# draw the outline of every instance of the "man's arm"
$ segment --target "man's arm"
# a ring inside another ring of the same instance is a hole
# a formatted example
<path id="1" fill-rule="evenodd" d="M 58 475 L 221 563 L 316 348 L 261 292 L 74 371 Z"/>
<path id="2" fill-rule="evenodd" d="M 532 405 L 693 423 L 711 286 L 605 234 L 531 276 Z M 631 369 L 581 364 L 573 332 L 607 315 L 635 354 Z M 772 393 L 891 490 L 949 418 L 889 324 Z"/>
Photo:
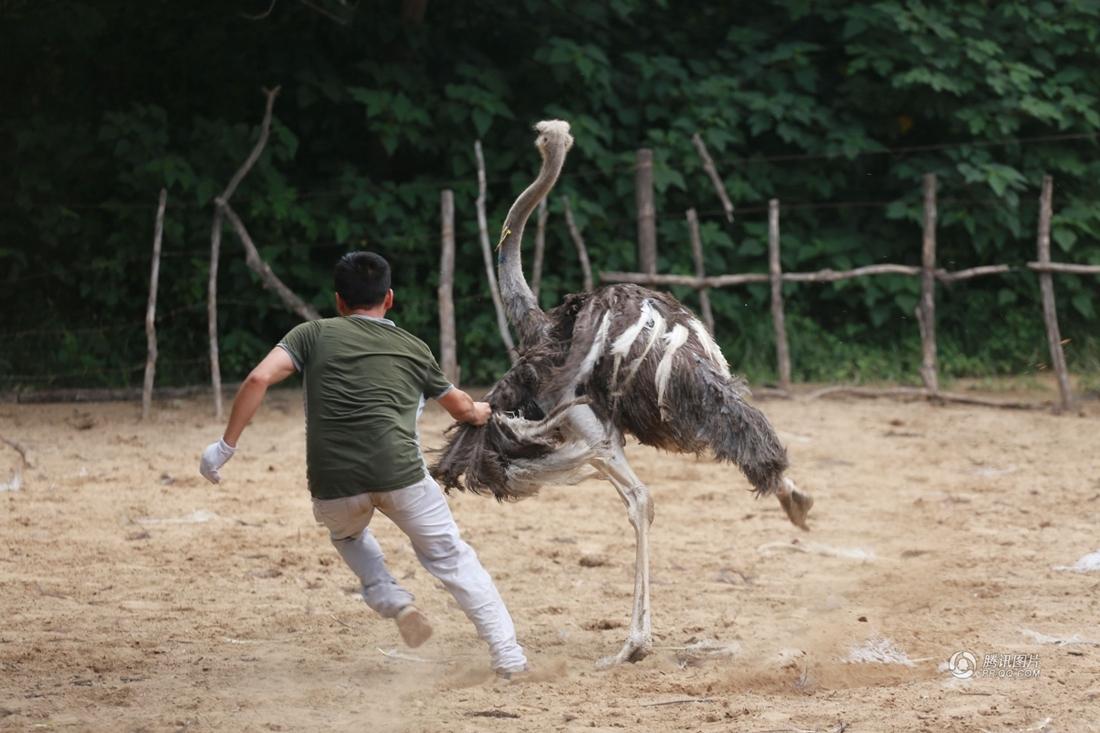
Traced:
<path id="1" fill-rule="evenodd" d="M 477 426 L 484 425 L 488 420 L 491 414 L 491 406 L 485 402 L 476 402 L 465 392 L 456 387 L 449 390 L 438 399 L 439 404 L 457 421 L 471 424 Z"/>
<path id="2" fill-rule="evenodd" d="M 235 447 L 243 430 L 254 416 L 264 398 L 268 387 L 283 380 L 295 371 L 295 365 L 287 351 L 277 346 L 252 370 L 241 386 L 234 401 L 228 424 L 222 439 L 212 444 L 203 452 L 200 467 L 200 473 L 209 480 L 215 483 L 220 482 L 219 469 L 235 454 Z"/>
<path id="3" fill-rule="evenodd" d="M 285 379 L 296 371 L 294 363 L 287 351 L 280 347 L 276 347 L 252 370 L 242 384 L 234 401 L 229 420 L 223 439 L 230 447 L 235 447 L 242 432 L 255 414 L 263 400 L 268 387 Z"/>

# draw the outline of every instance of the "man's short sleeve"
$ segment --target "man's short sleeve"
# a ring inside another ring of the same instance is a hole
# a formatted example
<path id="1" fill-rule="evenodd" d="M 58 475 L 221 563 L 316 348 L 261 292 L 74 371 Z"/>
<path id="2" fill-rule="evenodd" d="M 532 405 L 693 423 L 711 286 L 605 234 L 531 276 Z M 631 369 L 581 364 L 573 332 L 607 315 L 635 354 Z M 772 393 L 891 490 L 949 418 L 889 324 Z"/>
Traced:
<path id="1" fill-rule="evenodd" d="M 289 354 L 297 370 L 301 373 L 308 362 L 321 327 L 321 320 L 303 322 L 291 330 L 277 345 L 282 348 Z"/>
<path id="2" fill-rule="evenodd" d="M 425 371 L 423 393 L 430 398 L 437 399 L 454 387 L 443 373 L 434 356 L 429 353 L 428 364 Z"/>

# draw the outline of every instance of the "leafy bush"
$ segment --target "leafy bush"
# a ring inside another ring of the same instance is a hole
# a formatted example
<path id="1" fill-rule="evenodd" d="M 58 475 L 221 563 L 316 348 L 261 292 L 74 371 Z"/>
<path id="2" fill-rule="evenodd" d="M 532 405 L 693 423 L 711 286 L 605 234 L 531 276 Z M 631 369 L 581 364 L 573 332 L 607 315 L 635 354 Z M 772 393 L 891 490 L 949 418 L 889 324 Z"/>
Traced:
<path id="1" fill-rule="evenodd" d="M 0 148 L 9 164 L 0 173 L 7 202 L 0 223 L 0 303 L 5 319 L 0 382 L 9 385 L 136 385 L 144 359 L 143 319 L 155 198 L 161 185 L 170 190 L 160 302 L 161 384 L 206 380 L 205 294 L 212 202 L 252 146 L 262 109 L 261 86 L 282 85 L 269 149 L 233 199 L 266 260 L 295 291 L 331 315 L 329 270 L 339 253 L 364 246 L 384 252 L 395 264 L 399 323 L 435 345 L 439 190 L 454 188 L 458 218 L 456 302 L 464 380 L 487 383 L 506 368 L 476 246 L 474 138 L 485 139 L 493 229 L 537 168 L 529 124 L 552 115 L 571 120 L 577 143 L 556 194 L 571 195 L 597 270 L 634 268 L 633 160 L 638 147 L 654 148 L 662 272 L 692 272 L 683 210 L 700 208 L 709 272 L 762 271 L 766 268 L 766 199 L 782 199 L 783 268 L 800 270 L 919 260 L 921 174 L 939 175 L 939 262 L 948 269 L 1033 259 L 1038 186 L 1044 172 L 1055 176 L 1054 258 L 1100 264 L 1096 131 L 1100 123 L 1100 64 L 1095 53 L 1100 15 L 1095 3 L 957 1 L 945 6 L 897 1 L 678 5 L 630 0 L 601 3 L 534 2 L 431 3 L 424 20 L 365 2 L 344 26 L 314 8 L 333 4 L 279 3 L 263 21 L 246 20 L 233 4 L 44 2 L 0 4 L 9 62 L 0 71 L 9 94 Z M 829 285 L 787 286 L 791 347 L 797 379 L 913 379 L 920 352 L 912 315 L 918 292 L 914 278 L 884 277 Z M 947 376 L 1027 372 L 1046 359 L 1034 275 L 1019 273 L 945 288 L 939 302 L 941 361 Z M 244 265 L 238 243 L 226 230 L 219 278 L 223 368 L 228 379 L 241 376 L 294 322 Z M 718 336 L 738 368 L 765 380 L 774 373 L 766 286 L 714 292 Z M 1060 277 L 1056 284 L 1072 369 L 1096 368 L 1097 279 Z M 555 200 L 547 246 L 543 305 L 580 286 L 580 273 Z M 701 131 L 737 205 L 737 223 L 727 227 L 689 139 Z"/>

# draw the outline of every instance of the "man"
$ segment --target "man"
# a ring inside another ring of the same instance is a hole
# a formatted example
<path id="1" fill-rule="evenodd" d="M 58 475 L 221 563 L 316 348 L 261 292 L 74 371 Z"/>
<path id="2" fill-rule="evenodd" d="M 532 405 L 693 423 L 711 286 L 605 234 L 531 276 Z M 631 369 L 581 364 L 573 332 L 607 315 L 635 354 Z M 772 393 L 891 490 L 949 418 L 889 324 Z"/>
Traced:
<path id="1" fill-rule="evenodd" d="M 395 619 L 403 640 L 413 648 L 430 638 L 432 629 L 423 613 L 413 605 L 413 595 L 398 584 L 385 565 L 382 550 L 368 528 L 375 508 L 385 514 L 409 537 L 421 564 L 447 588 L 490 648 L 492 668 L 505 679 L 526 669 L 526 658 L 516 639 L 512 620 L 492 580 L 469 545 L 463 541 L 440 488 L 428 474 L 421 452 L 416 424 L 427 396 L 435 398 L 456 420 L 482 426 L 490 417 L 490 407 L 448 383 L 427 345 L 384 317 L 393 304 L 390 267 L 384 258 L 372 252 L 352 252 L 339 260 L 334 273 L 338 317 L 303 323 L 291 330 L 248 376 L 236 396 L 225 434 L 203 452 L 199 473 L 214 483 L 220 482 L 219 469 L 233 456 L 241 433 L 259 407 L 269 386 L 285 379 L 296 370 L 304 374 L 307 436 L 307 473 L 315 518 L 328 528 L 333 545 L 361 581 L 364 601 L 381 616 Z"/>

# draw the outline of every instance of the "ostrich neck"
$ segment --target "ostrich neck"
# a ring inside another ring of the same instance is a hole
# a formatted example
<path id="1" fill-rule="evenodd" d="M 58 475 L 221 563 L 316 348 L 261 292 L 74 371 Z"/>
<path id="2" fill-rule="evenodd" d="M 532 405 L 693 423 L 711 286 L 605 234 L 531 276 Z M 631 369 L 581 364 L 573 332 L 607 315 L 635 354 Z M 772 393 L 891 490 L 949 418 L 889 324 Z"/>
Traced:
<path id="1" fill-rule="evenodd" d="M 521 256 L 522 239 L 525 225 L 532 212 L 553 187 L 561 171 L 565 156 L 564 146 L 552 146 L 545 154 L 540 172 L 534 182 L 519 196 L 509 211 L 504 224 L 498 259 L 498 279 L 501 296 L 509 322 L 517 329 L 521 345 L 529 346 L 539 342 L 545 337 L 548 319 L 540 307 L 523 274 Z"/>

